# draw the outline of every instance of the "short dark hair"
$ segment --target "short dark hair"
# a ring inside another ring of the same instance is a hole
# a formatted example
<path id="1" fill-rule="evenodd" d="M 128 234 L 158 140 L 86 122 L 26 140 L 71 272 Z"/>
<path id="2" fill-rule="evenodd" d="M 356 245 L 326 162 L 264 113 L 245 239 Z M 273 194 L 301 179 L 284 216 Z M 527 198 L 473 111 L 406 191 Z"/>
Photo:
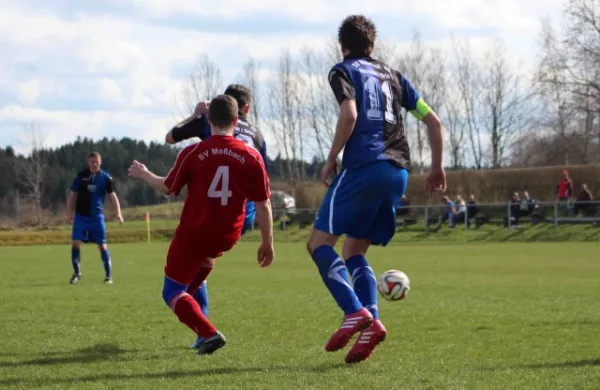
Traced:
<path id="1" fill-rule="evenodd" d="M 238 106 L 236 101 L 233 97 L 226 95 L 217 95 L 210 103 L 208 116 L 211 123 L 219 128 L 223 129 L 232 125 L 238 114 Z"/>
<path id="2" fill-rule="evenodd" d="M 101 159 L 101 154 L 99 152 L 95 151 L 91 152 L 88 156 L 88 159 L 94 158 L 98 158 Z"/>
<path id="3" fill-rule="evenodd" d="M 352 15 L 345 18 L 342 22 L 338 30 L 338 40 L 342 48 L 348 50 L 355 55 L 362 55 L 366 56 L 370 55 L 373 50 L 377 33 L 375 25 L 370 19 L 362 15 Z"/>
<path id="4" fill-rule="evenodd" d="M 224 93 L 226 95 L 233 97 L 236 101 L 238 105 L 239 109 L 241 109 L 247 105 L 251 103 L 252 98 L 250 89 L 240 84 L 230 84 L 226 89 Z"/>

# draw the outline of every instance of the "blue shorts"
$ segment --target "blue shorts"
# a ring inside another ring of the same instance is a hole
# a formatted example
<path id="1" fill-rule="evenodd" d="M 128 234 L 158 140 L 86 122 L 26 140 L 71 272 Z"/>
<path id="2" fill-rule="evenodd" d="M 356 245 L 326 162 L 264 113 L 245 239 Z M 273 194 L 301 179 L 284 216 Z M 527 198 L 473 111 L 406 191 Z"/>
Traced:
<path id="1" fill-rule="evenodd" d="M 90 242 L 98 244 L 106 244 L 107 241 L 106 236 L 106 228 L 104 216 L 100 215 L 100 216 L 91 217 L 79 215 L 76 214 L 74 219 L 72 233 L 72 240 L 75 241 Z"/>
<path id="2" fill-rule="evenodd" d="M 252 229 L 254 226 L 256 215 L 255 203 L 253 202 L 247 202 L 246 205 L 246 211 L 243 229 L 242 230 L 242 235 L 244 235 L 247 231 Z"/>
<path id="3" fill-rule="evenodd" d="M 396 226 L 395 206 L 401 198 L 406 189 L 408 178 L 408 170 L 398 167 L 387 161 L 379 161 L 375 163 L 348 170 L 343 170 L 336 178 L 329 188 L 319 211 L 314 228 L 336 236 L 344 234 L 353 238 L 370 240 L 372 244 L 383 246 L 387 245 L 395 234 Z"/>

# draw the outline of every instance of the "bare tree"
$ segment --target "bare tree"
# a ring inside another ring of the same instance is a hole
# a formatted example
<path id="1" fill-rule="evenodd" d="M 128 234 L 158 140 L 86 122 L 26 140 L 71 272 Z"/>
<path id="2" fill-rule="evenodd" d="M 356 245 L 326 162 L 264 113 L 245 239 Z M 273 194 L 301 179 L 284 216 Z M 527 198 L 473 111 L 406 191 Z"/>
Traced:
<path id="1" fill-rule="evenodd" d="M 39 225 L 42 223 L 42 200 L 44 189 L 45 167 L 42 154 L 43 150 L 43 142 L 41 137 L 42 131 L 34 124 L 29 124 L 26 129 L 26 134 L 28 138 L 27 145 L 32 150 L 29 156 L 20 160 L 16 166 L 16 172 L 26 192 L 25 196 L 33 204 L 36 216 L 36 224 Z"/>
<path id="2" fill-rule="evenodd" d="M 331 38 L 327 43 L 327 45 L 324 51 L 325 62 L 332 66 L 342 61 L 343 59 L 341 50 L 340 45 L 336 38 Z"/>
<path id="3" fill-rule="evenodd" d="M 600 118 L 600 3 L 596 0 L 571 0 L 565 10 L 564 36 L 559 38 L 549 22 L 545 21 L 542 26 L 541 52 L 536 77 L 536 90 L 545 103 L 545 115 L 540 123 L 551 132 L 547 135 L 551 140 L 557 138 L 562 142 L 547 142 L 555 148 L 552 159 L 561 154 L 564 164 L 575 163 L 584 164 L 600 160 L 600 125 L 596 124 Z"/>
<path id="4" fill-rule="evenodd" d="M 195 107 L 198 102 L 204 100 L 210 100 L 217 95 L 222 92 L 223 83 L 219 66 L 211 60 L 208 54 L 204 53 L 198 57 L 182 89 L 181 102 L 185 111 L 188 111 L 183 115 L 188 115 L 194 112 Z"/>
<path id="5" fill-rule="evenodd" d="M 482 90 L 483 104 L 483 116 L 486 129 L 489 135 L 489 146 L 491 150 L 491 159 L 490 164 L 492 168 L 500 168 L 507 155 L 507 150 L 520 131 L 525 131 L 530 122 L 531 112 L 528 108 L 528 102 L 531 96 L 523 84 L 523 76 L 518 72 L 519 66 L 511 67 L 507 60 L 505 47 L 497 40 L 489 48 L 485 56 L 485 61 L 483 73 L 483 86 Z"/>
<path id="6" fill-rule="evenodd" d="M 319 53 L 311 49 L 304 49 L 299 59 L 300 65 L 303 90 L 303 100 L 305 122 L 310 132 L 309 140 L 314 140 L 314 144 L 312 148 L 320 161 L 324 161 L 326 150 L 333 141 L 336 119 L 336 115 L 339 109 L 335 98 L 331 92 L 326 75 L 330 69 L 332 65 L 327 63 L 327 55 Z"/>
<path id="7" fill-rule="evenodd" d="M 567 19 L 565 48 L 568 53 L 568 68 L 571 78 L 572 92 L 580 96 L 591 99 L 595 111 L 600 114 L 600 2 L 596 0 L 570 0 L 566 13 Z"/>
<path id="8" fill-rule="evenodd" d="M 465 163 L 464 158 L 464 154 L 465 150 L 464 146 L 465 140 L 465 120 L 462 114 L 462 104 L 457 95 L 449 95 L 440 113 L 444 127 L 448 134 L 446 138 L 449 147 L 450 161 L 452 167 L 456 169 L 463 167 Z"/>
<path id="9" fill-rule="evenodd" d="M 304 178 L 304 166 L 302 162 L 304 155 L 304 142 L 302 131 L 301 99 L 299 82 L 294 65 L 294 59 L 290 51 L 286 50 L 281 54 L 277 71 L 269 82 L 269 102 L 270 116 L 273 123 L 274 134 L 277 140 L 279 149 L 283 151 L 286 163 L 288 182 L 293 185 L 300 181 Z"/>
<path id="10" fill-rule="evenodd" d="M 400 52 L 396 44 L 392 42 L 382 40 L 376 44 L 374 49 L 373 56 L 379 60 L 391 66 L 401 61 L 401 57 L 398 53 Z"/>
<path id="11" fill-rule="evenodd" d="M 250 113 L 252 122 L 257 126 L 259 126 L 260 117 L 261 97 L 260 69 L 260 65 L 251 57 L 245 65 L 244 65 L 241 83 L 249 88 L 252 94 L 252 100 L 251 111 Z"/>
<path id="12" fill-rule="evenodd" d="M 404 57 L 398 60 L 402 65 L 402 71 L 417 89 L 423 90 L 423 69 L 427 68 L 426 59 L 426 51 L 419 31 L 415 31 L 413 37 L 410 49 Z M 424 157 L 426 145 L 425 134 L 421 121 L 411 122 L 407 119 L 406 124 L 407 128 L 413 122 L 416 130 L 415 137 L 417 156 L 420 172 L 423 173 L 424 169 Z"/>
<path id="13" fill-rule="evenodd" d="M 569 164 L 569 157 L 570 149 L 568 133 L 568 124 L 571 120 L 573 112 L 570 102 L 570 95 L 567 85 L 568 75 L 565 54 L 560 43 L 548 19 L 542 23 L 540 59 L 534 81 L 534 88 L 543 102 L 544 111 L 539 120 L 540 127 L 548 129 L 564 141 L 562 164 Z"/>
<path id="14" fill-rule="evenodd" d="M 459 42 L 453 39 L 453 47 L 455 67 L 453 70 L 462 106 L 462 110 L 465 117 L 465 121 L 467 136 L 469 142 L 474 163 L 477 169 L 482 169 L 484 161 L 483 144 L 483 130 L 480 122 L 481 112 L 481 99 L 482 87 L 481 82 L 482 78 L 479 64 L 473 57 L 468 41 Z"/>

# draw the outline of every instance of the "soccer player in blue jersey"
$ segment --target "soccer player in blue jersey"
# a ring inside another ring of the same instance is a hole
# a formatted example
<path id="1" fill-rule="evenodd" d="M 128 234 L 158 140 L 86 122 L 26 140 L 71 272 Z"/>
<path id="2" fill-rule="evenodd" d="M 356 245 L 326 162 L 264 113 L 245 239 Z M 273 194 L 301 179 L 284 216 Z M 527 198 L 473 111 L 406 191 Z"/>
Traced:
<path id="1" fill-rule="evenodd" d="M 263 136 L 259 129 L 248 121 L 248 115 L 250 111 L 251 98 L 251 91 L 245 86 L 238 84 L 230 84 L 223 94 L 233 97 L 239 106 L 238 120 L 234 132 L 235 137 L 255 149 L 261 154 L 265 167 L 267 167 L 267 157 L 266 144 Z M 209 107 L 208 102 L 199 102 L 196 107 L 194 113 L 189 117 L 176 125 L 166 134 L 166 143 L 173 144 L 195 137 L 205 140 L 211 136 L 211 130 L 207 116 Z M 206 283 L 199 284 L 194 280 L 188 288 L 188 292 L 194 297 L 199 304 L 204 315 L 208 317 L 209 300 Z M 244 226 L 242 231 L 242 235 L 255 225 L 256 211 L 254 202 L 248 201 L 246 205 Z M 201 336 L 190 348 L 197 348 L 203 341 Z"/>
<path id="2" fill-rule="evenodd" d="M 409 148 L 402 120 L 401 109 L 406 109 L 426 125 L 431 149 L 431 170 L 427 181 L 430 192 L 445 191 L 446 181 L 442 163 L 443 138 L 440 120 L 415 89 L 402 74 L 370 56 L 375 44 L 376 28 L 372 21 L 360 15 L 346 17 L 339 28 L 338 37 L 344 60 L 332 68 L 328 76 L 331 87 L 339 104 L 340 110 L 334 138 L 328 158 L 320 176 L 328 188 L 307 246 L 325 284 L 345 315 L 342 325 L 324 346 L 328 352 L 343 349 L 357 332 L 361 332 L 345 359 L 348 364 L 366 360 L 378 344 L 384 340 L 387 332 L 379 318 L 376 287 L 376 277 L 365 256 L 370 245 L 387 246 L 396 229 L 395 206 L 405 192 L 410 164 Z M 335 252 L 334 247 L 342 233 L 347 236 L 342 249 L 342 258 Z M 337 175 L 336 160 L 343 148 L 342 171 Z M 337 176 L 330 184 L 329 179 L 332 174 Z"/>
<path id="3" fill-rule="evenodd" d="M 78 173 L 72 183 L 67 202 L 68 222 L 73 224 L 72 233 L 72 262 L 74 273 L 70 280 L 70 284 L 77 284 L 81 277 L 81 261 L 80 250 L 82 242 L 95 242 L 98 246 L 105 271 L 104 283 L 113 284 L 111 258 L 107 247 L 106 228 L 103 210 L 105 198 L 107 194 L 116 211 L 116 219 L 123 224 L 119 200 L 114 190 L 113 178 L 106 172 L 101 169 L 102 160 L 100 153 L 94 152 L 88 156 L 88 169 Z"/>

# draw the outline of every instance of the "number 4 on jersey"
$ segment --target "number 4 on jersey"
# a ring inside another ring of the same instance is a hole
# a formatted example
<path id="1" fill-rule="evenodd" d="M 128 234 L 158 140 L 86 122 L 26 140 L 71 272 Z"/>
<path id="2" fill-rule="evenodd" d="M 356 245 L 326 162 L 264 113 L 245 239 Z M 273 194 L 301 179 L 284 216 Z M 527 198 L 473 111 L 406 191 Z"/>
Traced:
<path id="1" fill-rule="evenodd" d="M 229 188 L 229 166 L 219 166 L 216 172 L 208 191 L 208 198 L 221 198 L 221 206 L 227 206 L 229 198 L 232 196 L 232 192 Z M 221 189 L 217 190 L 219 183 Z"/>

